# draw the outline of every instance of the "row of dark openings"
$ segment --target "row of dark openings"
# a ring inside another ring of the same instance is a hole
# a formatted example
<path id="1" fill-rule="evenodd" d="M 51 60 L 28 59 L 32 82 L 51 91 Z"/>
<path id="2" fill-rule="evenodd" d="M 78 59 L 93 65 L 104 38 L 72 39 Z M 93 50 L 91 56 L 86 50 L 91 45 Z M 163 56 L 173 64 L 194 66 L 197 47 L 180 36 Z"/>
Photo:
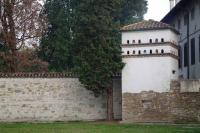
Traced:
<path id="1" fill-rule="evenodd" d="M 153 40 L 151 39 L 149 39 L 149 43 L 153 43 Z M 160 41 L 157 39 L 155 39 L 155 43 L 158 43 Z M 132 44 L 135 44 L 136 43 L 135 40 L 132 40 Z M 141 40 L 138 40 L 138 44 L 141 44 Z M 162 37 L 161 42 L 164 43 L 164 38 L 163 39 Z M 131 41 L 127 40 L 127 44 L 130 44 L 130 42 Z"/>
<path id="2" fill-rule="evenodd" d="M 156 48 L 155 53 L 158 54 L 159 52 L 158 48 L 157 50 Z M 145 50 L 144 49 L 143 54 L 147 54 L 147 50 Z M 133 55 L 137 53 L 136 52 L 134 49 L 132 53 Z M 139 56 L 141 54 L 141 50 L 139 50 L 138 52 Z M 153 54 L 153 51 L 151 50 L 148 52 L 151 54 Z M 164 50 L 162 48 L 161 53 L 164 54 Z M 130 51 L 127 51 L 127 55 L 131 54 L 130 53 Z"/>
<path id="3" fill-rule="evenodd" d="M 185 25 L 187 25 L 188 21 L 189 18 L 191 18 L 191 20 L 194 20 L 195 19 L 195 16 L 196 14 L 195 14 L 195 6 L 190 10 L 190 15 L 189 14 L 185 14 L 183 18 L 179 18 L 177 22 L 177 27 L 178 29 L 181 29 L 181 26 L 182 26 L 182 20 L 183 20 L 183 23 L 185 27 Z M 173 27 L 175 27 L 175 24 L 173 24 Z M 189 17 L 189 16 L 191 16 Z"/>
<path id="4" fill-rule="evenodd" d="M 190 41 L 191 46 L 190 48 L 190 53 L 187 52 L 189 52 L 188 48 L 189 48 L 188 44 L 186 43 L 185 42 L 183 50 L 182 52 L 182 48 L 180 45 L 179 50 L 179 58 L 180 56 L 179 61 L 179 68 L 182 68 L 182 64 L 185 66 L 183 67 L 187 67 L 189 62 L 188 59 L 189 61 L 189 54 L 190 54 L 190 63 L 191 65 L 195 65 L 196 63 L 196 53 L 195 48 L 196 50 L 195 42 L 195 38 L 192 38 Z M 200 61 L 200 35 L 199 38 L 199 50 L 198 48 L 199 54 L 199 63 Z M 183 62 L 182 60 L 183 58 Z"/>

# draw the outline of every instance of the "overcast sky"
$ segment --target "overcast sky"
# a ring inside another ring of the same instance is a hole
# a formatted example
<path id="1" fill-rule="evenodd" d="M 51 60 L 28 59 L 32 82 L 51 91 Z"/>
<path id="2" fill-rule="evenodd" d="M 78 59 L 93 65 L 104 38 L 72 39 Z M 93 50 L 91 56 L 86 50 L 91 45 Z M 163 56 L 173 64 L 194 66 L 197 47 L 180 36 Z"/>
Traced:
<path id="1" fill-rule="evenodd" d="M 145 13 L 145 20 L 153 19 L 159 21 L 168 13 L 170 9 L 169 4 L 169 0 L 147 0 L 148 2 L 148 11 L 146 15 Z"/>

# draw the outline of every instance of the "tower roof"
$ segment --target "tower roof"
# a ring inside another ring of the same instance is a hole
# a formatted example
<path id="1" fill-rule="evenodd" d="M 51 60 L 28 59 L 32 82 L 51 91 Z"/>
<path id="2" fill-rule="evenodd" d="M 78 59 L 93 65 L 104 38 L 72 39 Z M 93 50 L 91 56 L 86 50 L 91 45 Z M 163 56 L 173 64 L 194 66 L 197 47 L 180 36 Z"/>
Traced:
<path id="1" fill-rule="evenodd" d="M 165 23 L 152 20 L 146 20 L 136 23 L 125 26 L 121 28 L 121 31 L 138 31 L 149 30 L 153 30 L 166 29 L 170 29 L 177 33 L 179 32 L 174 28 L 168 24 Z"/>

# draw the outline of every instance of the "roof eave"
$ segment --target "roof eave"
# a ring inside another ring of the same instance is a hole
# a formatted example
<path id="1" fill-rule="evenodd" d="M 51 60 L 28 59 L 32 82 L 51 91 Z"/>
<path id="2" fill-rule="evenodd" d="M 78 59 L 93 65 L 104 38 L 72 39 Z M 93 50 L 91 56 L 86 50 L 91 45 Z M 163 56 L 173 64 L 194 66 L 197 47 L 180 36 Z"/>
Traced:
<path id="1" fill-rule="evenodd" d="M 124 32 L 137 31 L 144 31 L 157 30 L 164 30 L 168 29 L 173 31 L 177 34 L 180 34 L 176 29 L 172 28 L 148 28 L 144 29 L 132 29 L 128 30 L 127 28 L 127 30 L 123 30 L 123 29 L 119 31 Z"/>
<path id="2" fill-rule="evenodd" d="M 183 5 L 187 4 L 185 3 L 189 1 L 185 0 L 181 0 L 170 12 L 169 11 L 167 15 L 165 15 L 165 16 L 161 21 L 161 22 L 168 23 L 168 21 L 178 12 L 176 11 L 183 7 Z"/>

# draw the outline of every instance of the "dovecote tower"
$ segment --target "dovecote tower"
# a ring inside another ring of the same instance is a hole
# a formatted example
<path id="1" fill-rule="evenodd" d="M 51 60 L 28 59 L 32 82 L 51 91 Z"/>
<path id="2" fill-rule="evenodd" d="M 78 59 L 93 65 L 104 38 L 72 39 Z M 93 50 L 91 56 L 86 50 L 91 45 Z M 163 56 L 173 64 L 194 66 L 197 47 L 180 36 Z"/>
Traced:
<path id="1" fill-rule="evenodd" d="M 122 45 L 121 43 L 123 62 L 126 64 L 122 71 L 122 89 L 123 93 L 139 93 L 144 91 L 166 92 L 170 90 L 170 84 L 171 80 L 175 80 L 178 79 L 178 32 L 174 28 L 167 24 L 159 22 L 152 20 L 147 21 L 143 21 L 138 23 L 132 24 L 122 27 L 121 31 L 122 33 Z"/>

